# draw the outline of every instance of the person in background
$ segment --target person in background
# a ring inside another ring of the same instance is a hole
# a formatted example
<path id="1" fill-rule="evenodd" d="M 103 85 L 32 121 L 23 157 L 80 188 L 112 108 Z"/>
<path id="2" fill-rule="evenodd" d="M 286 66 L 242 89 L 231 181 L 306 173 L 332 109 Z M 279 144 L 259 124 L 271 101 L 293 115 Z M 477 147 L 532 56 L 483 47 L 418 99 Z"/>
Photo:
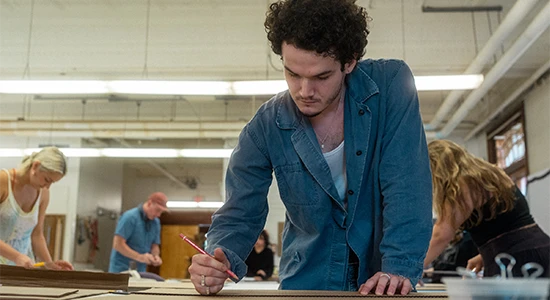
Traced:
<path id="1" fill-rule="evenodd" d="M 543 276 L 550 277 L 550 237 L 539 228 L 530 213 L 525 197 L 503 170 L 469 153 L 462 147 L 452 141 L 444 140 L 431 141 L 428 147 L 433 178 L 433 206 L 438 217 L 433 229 L 433 234 L 424 264 L 428 266 L 445 248 L 453 238 L 456 230 L 463 229 L 469 232 L 478 249 L 480 254 L 469 261 L 467 267 L 479 271 L 484 268 L 484 276 L 489 277 L 500 274 L 500 270 L 494 259 L 499 253 L 508 253 L 517 260 L 512 275 L 522 277 L 521 268 L 525 263 L 536 262 L 545 268 Z"/>
<path id="2" fill-rule="evenodd" d="M 224 272 L 230 268 L 240 279 L 246 275 L 245 261 L 265 224 L 268 211 L 267 196 L 274 172 L 282 201 L 286 208 L 279 276 L 282 290 L 335 290 L 358 291 L 362 294 L 373 292 L 379 295 L 408 294 L 421 276 L 432 228 L 431 179 L 426 141 L 412 72 L 402 60 L 361 60 L 367 44 L 367 11 L 350 0 L 290 0 L 271 3 L 264 23 L 273 52 L 281 56 L 284 75 L 289 89 L 276 95 L 261 106 L 255 115 L 243 129 L 229 162 L 226 177 L 226 202 L 213 216 L 206 251 L 215 256 L 200 254 L 193 256 L 189 271 L 196 290 L 201 294 L 213 294 L 221 290 L 228 275 Z"/>
<path id="3" fill-rule="evenodd" d="M 274 256 L 273 252 L 270 248 L 269 236 L 266 230 L 263 230 L 260 235 L 255 244 L 253 249 L 249 255 L 245 262 L 248 268 L 246 276 L 255 278 L 255 280 L 267 280 L 272 276 L 274 267 Z"/>
<path id="4" fill-rule="evenodd" d="M 430 276 L 431 280 L 431 283 L 442 283 L 441 278 L 449 276 L 460 276 L 460 275 L 436 273 L 438 271 L 455 271 L 457 267 L 467 267 L 469 260 L 479 254 L 476 246 L 468 232 L 459 230 L 455 234 L 454 238 L 446 248 L 432 263 L 432 268 L 435 272 Z M 430 275 L 430 272 L 424 272 L 429 275 Z"/>
<path id="5" fill-rule="evenodd" d="M 44 223 L 46 212 L 50 199 L 49 189 L 52 184 L 62 179 L 67 171 L 67 163 L 66 158 L 60 150 L 54 147 L 47 147 L 24 158 L 18 168 L 0 171 L 0 264 L 5 264 L 21 266 L 27 268 L 33 268 L 36 259 L 44 264 L 45 268 L 56 270 L 73 270 L 71 263 L 62 260 L 52 261 L 44 235 Z"/>
<path id="6" fill-rule="evenodd" d="M 110 258 L 109 272 L 116 273 L 129 270 L 131 261 L 135 262 L 136 267 L 138 272 L 146 272 L 146 265 L 160 266 L 162 263 L 160 256 L 160 229 L 161 227 L 159 218 L 163 212 L 167 211 L 167 198 L 165 194 L 161 192 L 155 192 L 149 196 L 146 202 L 138 206 L 123 213 L 117 224 L 113 241 L 113 247 Z"/>

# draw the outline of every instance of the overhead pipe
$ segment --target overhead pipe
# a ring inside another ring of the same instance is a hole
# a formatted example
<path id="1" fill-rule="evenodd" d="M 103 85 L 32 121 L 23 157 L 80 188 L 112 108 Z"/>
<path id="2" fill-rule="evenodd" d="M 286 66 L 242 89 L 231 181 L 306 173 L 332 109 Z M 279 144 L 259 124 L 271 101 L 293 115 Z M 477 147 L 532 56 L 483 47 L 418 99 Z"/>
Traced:
<path id="1" fill-rule="evenodd" d="M 472 91 L 444 127 L 436 134 L 437 138 L 443 138 L 449 135 L 467 115 L 471 109 L 473 109 L 482 98 L 494 85 L 511 67 L 521 56 L 537 39 L 550 25 L 550 2 L 548 2 L 527 28 L 487 74 L 483 83 L 476 90 Z M 517 1 L 522 3 L 524 1 Z"/>
<path id="2" fill-rule="evenodd" d="M 511 9 L 506 16 L 493 35 L 489 39 L 485 45 L 470 64 L 464 72 L 464 74 L 477 74 L 481 72 L 487 63 L 493 56 L 510 34 L 519 24 L 532 9 L 539 0 L 523 0 L 521 1 L 516 1 L 516 3 Z M 425 126 L 426 130 L 436 130 L 454 107 L 465 91 L 454 90 L 449 93 L 431 121 Z"/>
<path id="3" fill-rule="evenodd" d="M 132 130 L 77 130 L 73 131 L 65 130 L 53 131 L 46 128 L 41 128 L 39 129 L 26 129 L 22 130 L 14 129 L 0 129 L 0 136 L 38 137 L 51 137 L 90 138 L 114 138 L 137 139 L 154 139 L 158 138 L 173 139 L 199 139 L 203 138 L 208 139 L 218 139 L 237 138 L 242 130 L 206 131 L 197 130 L 191 131 L 164 131 L 160 130 L 154 131 Z"/>
<path id="4" fill-rule="evenodd" d="M 237 138 L 247 122 L 241 121 L 236 121 L 230 122 L 226 121 L 220 122 L 212 121 L 204 122 L 167 122 L 151 121 L 145 122 L 131 121 L 127 122 L 123 121 L 90 121 L 0 121 L 0 135 L 24 136 L 29 137 L 65 137 L 88 138 L 130 138 L 134 139 L 159 138 L 191 139 L 198 138 Z"/>
<path id="5" fill-rule="evenodd" d="M 529 88 L 546 72 L 550 69 L 550 59 L 545 64 L 538 69 L 518 88 L 487 118 L 481 123 L 468 133 L 465 138 L 465 142 L 469 140 L 488 125 L 492 121 L 503 111 L 510 105 L 523 93 Z"/>
<path id="6" fill-rule="evenodd" d="M 186 188 L 188 188 L 188 186 L 174 175 L 165 169 L 160 165 L 151 159 L 146 159 L 146 160 L 149 164 L 160 172 L 169 179 L 181 187 Z M 118 142 L 122 145 L 128 148 L 133 148 L 132 145 L 131 145 L 124 140 L 122 139 L 117 139 Z"/>
<path id="7" fill-rule="evenodd" d="M 180 121 L 176 122 L 170 121 L 166 121 L 162 122 L 158 121 L 110 121 L 92 120 L 82 121 L 78 120 L 56 121 L 51 121 L 46 120 L 42 121 L 0 121 L 0 130 L 11 129 L 31 129 L 42 130 L 46 129 L 55 130 L 80 130 L 84 131 L 88 130 L 92 131 L 99 130 L 136 130 L 147 131 L 162 130 L 166 131 L 173 130 L 242 130 L 247 122 L 243 121 L 199 121 Z"/>

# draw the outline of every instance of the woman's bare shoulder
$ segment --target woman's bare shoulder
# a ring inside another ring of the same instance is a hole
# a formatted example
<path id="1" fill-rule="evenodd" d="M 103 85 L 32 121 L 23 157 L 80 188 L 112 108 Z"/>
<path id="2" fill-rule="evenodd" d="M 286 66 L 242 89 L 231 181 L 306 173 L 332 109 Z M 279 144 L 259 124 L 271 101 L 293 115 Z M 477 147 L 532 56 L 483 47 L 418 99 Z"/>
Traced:
<path id="1" fill-rule="evenodd" d="M 9 190 L 9 185 L 8 187 L 9 182 L 7 173 L 5 171 L 1 170 L 0 171 L 0 203 L 2 203 L 7 198 Z"/>

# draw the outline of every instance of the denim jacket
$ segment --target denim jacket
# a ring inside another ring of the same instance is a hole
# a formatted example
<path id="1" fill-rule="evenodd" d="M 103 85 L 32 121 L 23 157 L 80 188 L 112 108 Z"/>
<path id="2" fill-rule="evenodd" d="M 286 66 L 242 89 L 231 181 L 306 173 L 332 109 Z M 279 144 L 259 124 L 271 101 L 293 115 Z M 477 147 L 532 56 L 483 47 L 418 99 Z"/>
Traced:
<path id="1" fill-rule="evenodd" d="M 245 260 L 264 226 L 268 212 L 267 194 L 274 172 L 286 211 L 279 274 L 282 289 L 345 290 L 350 247 L 359 257 L 358 286 L 379 271 L 405 276 L 415 284 L 420 277 L 432 230 L 432 188 L 427 147 L 414 79 L 410 70 L 404 62 L 396 60 L 366 60 L 358 63 L 354 71 L 347 75 L 344 120 L 344 133 L 347 182 L 347 208 L 339 197 L 329 169 L 309 120 L 299 112 L 288 91 L 280 93 L 264 104 L 243 130 L 230 160 L 226 176 L 226 203 L 213 215 L 211 227 L 207 235 L 209 253 L 218 247 L 223 249 L 231 264 L 232 269 L 240 278 L 246 274 Z"/>

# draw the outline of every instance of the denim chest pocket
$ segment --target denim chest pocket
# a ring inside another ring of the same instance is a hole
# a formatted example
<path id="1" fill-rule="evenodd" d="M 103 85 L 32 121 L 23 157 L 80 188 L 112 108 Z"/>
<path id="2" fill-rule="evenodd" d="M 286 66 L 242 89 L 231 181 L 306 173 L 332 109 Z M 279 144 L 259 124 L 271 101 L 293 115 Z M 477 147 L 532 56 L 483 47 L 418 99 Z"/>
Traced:
<path id="1" fill-rule="evenodd" d="M 318 184 L 302 163 L 298 162 L 297 163 L 289 164 L 276 167 L 274 169 L 280 195 L 284 203 L 290 205 L 307 206 L 316 205 L 320 200 L 320 193 L 322 193 L 320 186 Z"/>

